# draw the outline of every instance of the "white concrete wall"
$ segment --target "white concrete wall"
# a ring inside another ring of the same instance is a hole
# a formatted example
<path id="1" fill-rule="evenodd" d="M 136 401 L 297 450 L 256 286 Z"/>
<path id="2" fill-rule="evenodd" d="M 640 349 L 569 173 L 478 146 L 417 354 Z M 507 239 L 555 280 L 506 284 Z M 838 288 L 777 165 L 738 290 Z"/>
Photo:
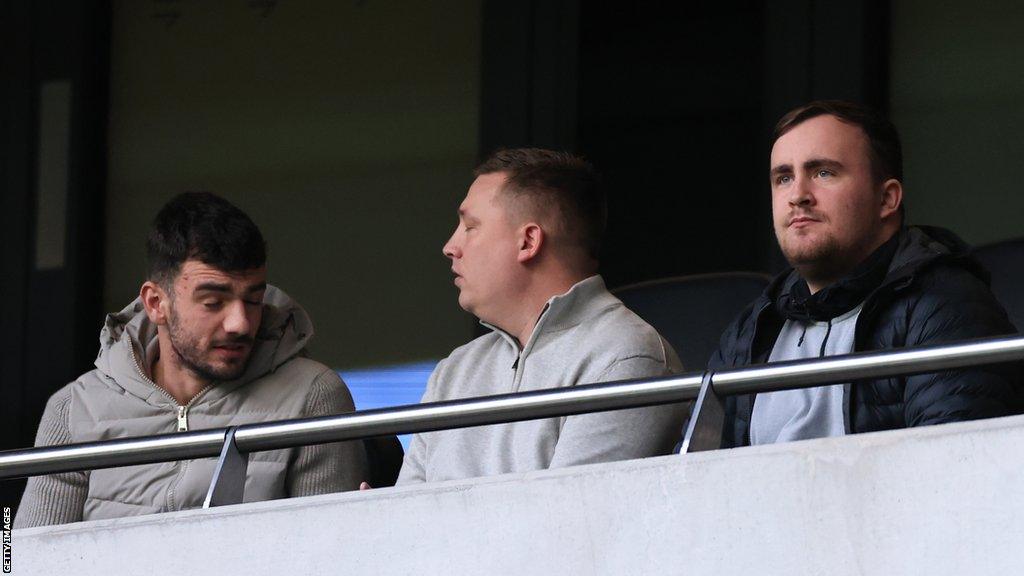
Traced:
<path id="1" fill-rule="evenodd" d="M 342 494 L 14 532 L 14 574 L 184 575 L 321 574 L 884 574 L 1024 574 L 1024 416 L 989 421 L 646 460 L 424 486 Z"/>

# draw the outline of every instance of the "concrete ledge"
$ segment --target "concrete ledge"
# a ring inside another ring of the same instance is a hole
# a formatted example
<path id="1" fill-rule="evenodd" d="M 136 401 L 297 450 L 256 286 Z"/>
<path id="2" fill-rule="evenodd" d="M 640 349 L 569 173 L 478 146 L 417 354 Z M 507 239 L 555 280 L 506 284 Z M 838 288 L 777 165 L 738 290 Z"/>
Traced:
<path id="1" fill-rule="evenodd" d="M 644 460 L 359 493 L 351 493 L 15 531 L 13 538 L 14 574 L 180 575 L 185 574 L 558 574 L 1011 574 L 1024 572 L 1024 416 L 978 422 Z"/>

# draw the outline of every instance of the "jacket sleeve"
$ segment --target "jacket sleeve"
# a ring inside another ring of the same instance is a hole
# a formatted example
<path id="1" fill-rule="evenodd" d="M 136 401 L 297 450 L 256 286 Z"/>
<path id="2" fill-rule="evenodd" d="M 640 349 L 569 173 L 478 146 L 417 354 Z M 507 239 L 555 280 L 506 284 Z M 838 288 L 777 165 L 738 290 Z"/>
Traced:
<path id="1" fill-rule="evenodd" d="M 286 489 L 289 496 L 304 496 L 358 489 L 361 481 L 368 479 L 368 468 L 365 447 L 361 440 L 304 446 L 297 449 L 295 455 L 290 462 L 286 480 Z M 317 376 L 311 387 L 304 416 L 309 417 L 341 414 L 353 411 L 354 405 L 350 391 L 335 371 L 328 369 Z"/>
<path id="2" fill-rule="evenodd" d="M 719 339 L 719 345 L 708 360 L 706 368 L 710 370 L 716 370 L 730 365 L 728 359 L 732 354 L 736 345 L 736 341 L 738 337 L 738 328 L 741 318 L 738 318 L 731 322 Z"/>
<path id="3" fill-rule="evenodd" d="M 413 435 L 409 445 L 409 450 L 405 453 L 402 466 L 396 481 L 396 485 L 410 484 L 426 482 L 426 472 L 425 465 L 428 437 L 424 432 Z M 445 358 L 439 362 L 431 374 L 424 394 L 421 399 L 421 403 L 436 401 L 438 397 L 437 387 L 447 361 Z"/>
<path id="4" fill-rule="evenodd" d="M 752 347 L 753 330 L 757 320 L 755 309 L 761 305 L 756 301 L 746 307 L 728 326 L 720 338 L 718 347 L 712 354 L 707 363 L 707 370 L 714 371 L 735 367 L 740 364 L 744 364 L 749 352 L 748 348 Z M 731 396 L 724 397 L 724 415 L 722 435 L 722 445 L 725 449 L 749 444 L 749 414 L 754 395 Z M 680 437 L 677 449 L 681 449 L 685 428 Z"/>
<path id="5" fill-rule="evenodd" d="M 908 426 L 918 426 L 1001 416 L 1017 412 L 1016 397 L 1020 384 L 1020 363 L 973 367 L 908 377 L 904 391 L 905 420 Z M 1010 334 L 1015 332 L 1003 308 L 982 281 L 962 270 L 953 270 L 939 278 L 939 274 L 930 274 L 931 281 L 923 286 L 922 296 L 909 313 L 906 346 L 911 347 Z"/>
<path id="6" fill-rule="evenodd" d="M 679 437 L 691 403 L 680 403 L 632 409 L 597 412 L 565 417 L 549 468 L 623 460 L 669 454 Z M 648 356 L 636 356 L 615 361 L 596 381 L 605 382 L 638 378 L 668 376 L 674 372 L 664 360 Z"/>
<path id="7" fill-rule="evenodd" d="M 714 370 L 733 367 L 745 356 L 744 347 L 750 346 L 752 337 L 751 333 L 758 317 L 756 309 L 761 306 L 760 300 L 756 300 L 745 307 L 729 324 L 720 337 L 718 347 L 712 354 L 707 363 L 707 369 Z"/>
<path id="8" fill-rule="evenodd" d="M 426 473 L 424 463 L 424 455 L 426 448 L 425 441 L 422 434 L 414 434 L 410 442 L 409 451 L 404 455 L 403 463 L 395 485 L 421 483 L 426 481 Z"/>
<path id="9" fill-rule="evenodd" d="M 33 477 L 29 478 L 16 515 L 14 528 L 23 528 L 61 524 L 82 521 L 84 506 L 88 490 L 88 474 L 80 471 L 67 473 Z M 71 444 L 68 415 L 71 397 L 69 388 L 64 388 L 52 396 L 47 404 L 39 426 L 35 442 L 36 447 Z"/>

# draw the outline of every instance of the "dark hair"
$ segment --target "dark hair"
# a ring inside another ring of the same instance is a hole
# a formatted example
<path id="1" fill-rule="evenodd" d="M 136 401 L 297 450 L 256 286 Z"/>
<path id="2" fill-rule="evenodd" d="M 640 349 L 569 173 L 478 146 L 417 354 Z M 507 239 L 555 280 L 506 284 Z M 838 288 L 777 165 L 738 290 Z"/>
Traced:
<path id="1" fill-rule="evenodd" d="M 818 100 L 799 107 L 790 111 L 779 120 L 774 129 L 773 144 L 782 136 L 803 122 L 822 115 L 831 115 L 844 122 L 859 127 L 867 137 L 870 149 L 870 161 L 873 175 L 876 181 L 880 183 L 892 177 L 903 182 L 903 158 L 900 138 L 897 130 L 891 122 L 879 113 L 865 106 L 841 100 Z"/>
<path id="2" fill-rule="evenodd" d="M 581 157 L 571 153 L 536 148 L 498 149 L 474 170 L 474 176 L 504 172 L 508 176 L 501 192 L 513 198 L 526 197 L 538 208 L 552 205 L 556 207 L 563 226 L 568 235 L 582 246 L 591 258 L 598 260 L 607 220 L 607 202 L 602 179 L 593 166 Z"/>
<path id="3" fill-rule="evenodd" d="M 259 229 L 245 213 L 225 199 L 208 192 L 186 192 L 171 199 L 156 215 L 147 243 L 148 279 L 166 285 L 174 280 L 185 260 L 194 259 L 226 272 L 244 271 L 262 267 L 266 260 L 266 244 Z"/>

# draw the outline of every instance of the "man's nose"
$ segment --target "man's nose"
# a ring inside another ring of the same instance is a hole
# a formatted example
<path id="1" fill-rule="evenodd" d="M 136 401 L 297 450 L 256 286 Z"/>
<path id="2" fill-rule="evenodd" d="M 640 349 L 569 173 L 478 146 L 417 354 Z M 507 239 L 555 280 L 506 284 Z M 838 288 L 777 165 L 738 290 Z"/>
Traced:
<path id="1" fill-rule="evenodd" d="M 792 185 L 789 201 L 790 206 L 807 206 L 814 204 L 814 197 L 810 180 L 807 178 L 798 177 Z"/>
<path id="2" fill-rule="evenodd" d="M 441 250 L 445 256 L 451 259 L 461 257 L 461 249 L 457 241 L 458 229 L 456 229 Z"/>
<path id="3" fill-rule="evenodd" d="M 230 334 L 248 334 L 250 328 L 250 324 L 244 301 L 239 299 L 229 304 L 227 308 L 223 326 L 225 331 Z"/>

